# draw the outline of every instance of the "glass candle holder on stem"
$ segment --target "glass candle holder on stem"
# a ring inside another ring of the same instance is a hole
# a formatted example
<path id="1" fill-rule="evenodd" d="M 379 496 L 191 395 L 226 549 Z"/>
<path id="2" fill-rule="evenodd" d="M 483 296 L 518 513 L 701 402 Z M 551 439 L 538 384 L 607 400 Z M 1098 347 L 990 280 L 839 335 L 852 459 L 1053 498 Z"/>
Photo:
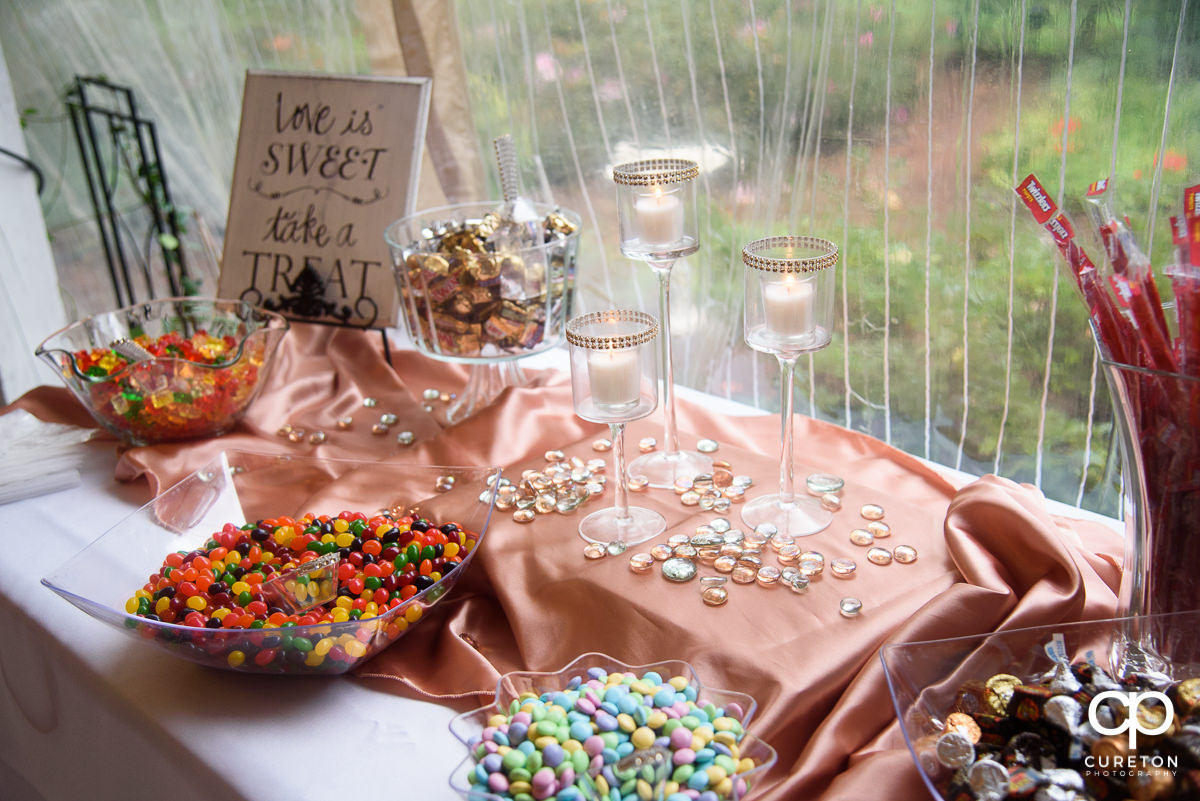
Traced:
<path id="1" fill-rule="evenodd" d="M 688 160 L 667 158 L 637 161 L 615 167 L 613 173 L 617 188 L 619 231 L 622 254 L 629 258 L 646 262 L 654 270 L 659 286 L 659 317 L 662 327 L 660 350 L 663 368 L 661 397 L 664 416 L 664 449 L 643 455 L 630 464 L 631 474 L 645 477 L 652 487 L 671 488 L 678 477 L 689 478 L 712 471 L 712 459 L 702 453 L 680 450 L 675 418 L 670 317 L 670 273 L 676 260 L 698 251 L 695 180 L 699 173 L 698 163 Z"/>
<path id="2" fill-rule="evenodd" d="M 627 547 L 649 540 L 665 530 L 666 521 L 657 511 L 629 505 L 624 448 L 624 430 L 627 423 L 649 415 L 657 407 L 657 366 L 654 346 L 659 327 L 656 319 L 642 311 L 610 310 L 585 314 L 568 321 L 565 334 L 569 346 L 574 410 L 583 420 L 609 424 L 613 446 L 615 506 L 591 513 L 580 522 L 579 533 L 584 540 L 609 546 L 610 551 L 621 552 Z"/>
<path id="3" fill-rule="evenodd" d="M 794 489 L 793 440 L 794 370 L 800 355 L 827 347 L 831 340 L 835 268 L 838 258 L 838 247 L 828 240 L 806 236 L 777 236 L 757 240 L 743 247 L 745 301 L 744 306 L 744 339 L 751 348 L 777 357 L 781 370 L 781 448 L 779 493 L 747 501 L 741 512 L 743 522 L 751 529 L 762 523 L 772 523 L 780 533 L 795 537 L 812 535 L 826 528 L 832 520 L 832 514 L 813 497 L 797 498 Z"/>

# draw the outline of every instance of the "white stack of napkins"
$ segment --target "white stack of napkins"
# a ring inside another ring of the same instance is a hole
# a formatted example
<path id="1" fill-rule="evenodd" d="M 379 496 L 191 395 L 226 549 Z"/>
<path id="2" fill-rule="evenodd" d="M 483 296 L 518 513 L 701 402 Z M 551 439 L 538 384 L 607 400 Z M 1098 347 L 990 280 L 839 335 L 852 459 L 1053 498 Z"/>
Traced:
<path id="1" fill-rule="evenodd" d="M 85 455 L 83 444 L 97 432 L 92 429 L 42 421 L 21 408 L 0 415 L 0 504 L 41 495 L 77 485 L 80 480 L 79 467 Z"/>

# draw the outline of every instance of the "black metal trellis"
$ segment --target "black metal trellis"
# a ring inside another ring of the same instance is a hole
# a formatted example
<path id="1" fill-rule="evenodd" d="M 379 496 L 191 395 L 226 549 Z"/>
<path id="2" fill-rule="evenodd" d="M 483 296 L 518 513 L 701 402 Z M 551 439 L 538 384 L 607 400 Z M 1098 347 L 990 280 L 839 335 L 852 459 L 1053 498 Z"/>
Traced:
<path id="1" fill-rule="evenodd" d="M 95 77 L 77 76 L 66 98 L 109 271 L 111 282 L 120 307 L 156 297 L 151 255 L 156 243 L 160 252 L 168 290 L 171 296 L 194 295 L 197 282 L 190 276 L 181 246 L 181 230 L 164 171 L 154 122 L 140 116 L 132 89 Z M 144 243 L 139 243 L 129 221 L 143 208 L 151 215 Z M 142 298 L 136 287 L 145 288 L 146 298 Z"/>

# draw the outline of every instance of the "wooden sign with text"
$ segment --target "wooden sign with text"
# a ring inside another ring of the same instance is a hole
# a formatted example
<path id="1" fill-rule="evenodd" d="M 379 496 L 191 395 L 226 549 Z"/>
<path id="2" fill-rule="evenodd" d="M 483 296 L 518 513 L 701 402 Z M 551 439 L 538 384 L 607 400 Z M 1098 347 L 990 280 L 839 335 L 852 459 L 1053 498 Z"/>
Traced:
<path id="1" fill-rule="evenodd" d="M 393 326 L 397 309 L 397 291 L 384 231 L 390 223 L 413 212 L 429 103 L 430 79 L 354 77 L 248 71 L 246 76 L 242 112 L 218 290 L 221 297 L 242 299 L 297 320 L 373 328 Z"/>

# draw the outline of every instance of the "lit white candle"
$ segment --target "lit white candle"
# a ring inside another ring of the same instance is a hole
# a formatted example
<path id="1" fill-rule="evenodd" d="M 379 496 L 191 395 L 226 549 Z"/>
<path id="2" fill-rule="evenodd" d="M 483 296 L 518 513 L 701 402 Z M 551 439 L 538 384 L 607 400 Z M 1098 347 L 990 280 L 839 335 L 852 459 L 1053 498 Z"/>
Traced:
<path id="1" fill-rule="evenodd" d="M 815 280 L 796 280 L 790 273 L 785 276 L 784 280 L 765 283 L 763 296 L 766 328 L 773 335 L 783 338 L 809 335 L 813 333 L 815 326 Z"/>
<path id="2" fill-rule="evenodd" d="M 653 193 L 638 195 L 634 201 L 634 221 L 635 232 L 641 243 L 649 246 L 674 244 L 683 238 L 684 221 L 683 204 L 677 193 L 663 193 L 661 186 L 655 186 Z"/>
<path id="3" fill-rule="evenodd" d="M 589 352 L 588 357 L 589 385 L 593 401 L 600 405 L 620 406 L 635 403 L 639 400 L 641 372 L 637 348 L 627 348 L 618 350 L 611 349 Z"/>

